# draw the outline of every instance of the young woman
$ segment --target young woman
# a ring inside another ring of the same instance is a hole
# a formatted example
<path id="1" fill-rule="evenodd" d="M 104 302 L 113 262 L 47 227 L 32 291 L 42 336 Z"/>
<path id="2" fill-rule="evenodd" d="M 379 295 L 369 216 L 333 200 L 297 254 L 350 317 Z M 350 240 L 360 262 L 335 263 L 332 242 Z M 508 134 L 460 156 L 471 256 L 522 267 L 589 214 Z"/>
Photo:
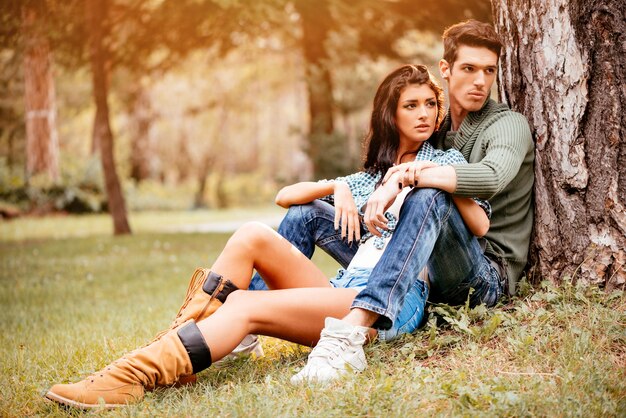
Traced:
<path id="1" fill-rule="evenodd" d="M 368 149 L 364 172 L 330 181 L 300 183 L 283 189 L 277 194 L 276 203 L 285 207 L 319 198 L 333 199 L 336 209 L 336 224 L 349 239 L 359 240 L 362 230 L 359 214 L 376 188 L 401 195 L 386 214 L 387 222 L 365 236 L 351 264 L 330 282 L 319 268 L 271 228 L 259 223 L 246 224 L 234 233 L 210 270 L 200 269 L 192 276 L 185 301 L 172 325 L 147 345 L 133 351 L 79 383 L 54 385 L 45 396 L 50 400 L 80 408 L 113 407 L 140 400 L 147 389 L 179 383 L 227 355 L 249 334 L 267 335 L 310 346 L 317 344 L 326 317 L 341 317 L 347 314 L 354 296 L 366 286 L 368 276 L 390 238 L 402 198 L 411 189 L 401 184 L 412 172 L 436 163 L 465 162 L 457 151 L 436 151 L 426 142 L 438 126 L 443 115 L 443 92 L 425 66 L 406 65 L 390 73 L 377 90 L 368 138 Z M 379 338 L 387 341 L 399 334 L 415 330 L 425 314 L 411 303 L 412 298 L 427 298 L 427 277 L 423 273 L 407 296 L 402 311 L 392 329 L 380 333 Z M 483 235 L 490 225 L 485 210 L 469 199 L 457 199 L 457 205 L 473 234 Z M 261 292 L 246 291 L 254 268 L 258 271 L 272 290 Z M 405 174 L 395 173 L 382 185 L 382 177 L 391 166 L 401 164 Z M 364 338 L 376 335 L 373 329 L 347 338 Z"/>

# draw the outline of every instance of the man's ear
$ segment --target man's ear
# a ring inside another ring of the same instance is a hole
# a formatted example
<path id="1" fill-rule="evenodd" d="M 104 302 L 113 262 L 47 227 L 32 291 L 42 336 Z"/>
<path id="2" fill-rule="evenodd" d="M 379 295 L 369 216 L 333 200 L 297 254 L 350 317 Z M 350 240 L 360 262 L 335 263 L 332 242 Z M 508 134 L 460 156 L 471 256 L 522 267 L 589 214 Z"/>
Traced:
<path id="1" fill-rule="evenodd" d="M 439 62 L 439 67 L 441 76 L 444 80 L 448 81 L 450 76 L 450 71 L 451 69 L 449 64 L 445 59 L 441 59 Z"/>

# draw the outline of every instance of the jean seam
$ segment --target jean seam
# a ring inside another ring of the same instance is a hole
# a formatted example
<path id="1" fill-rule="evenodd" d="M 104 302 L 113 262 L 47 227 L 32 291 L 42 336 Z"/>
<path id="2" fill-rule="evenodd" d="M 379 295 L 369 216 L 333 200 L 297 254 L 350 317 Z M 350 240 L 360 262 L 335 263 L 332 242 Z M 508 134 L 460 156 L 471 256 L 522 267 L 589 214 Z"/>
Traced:
<path id="1" fill-rule="evenodd" d="M 385 316 L 389 317 L 388 312 L 391 305 L 391 300 L 395 290 L 397 286 L 407 269 L 407 265 L 410 259 L 413 255 L 420 236 L 423 232 L 426 219 L 425 216 L 422 224 L 416 237 L 409 253 L 405 260 L 401 270 L 396 279 L 389 294 L 387 302 L 387 309 L 384 309 L 385 313 Z M 426 213 L 429 213 L 434 205 L 436 198 L 444 192 L 439 191 L 432 198 Z"/>
<path id="2" fill-rule="evenodd" d="M 386 316 L 386 312 L 385 309 L 376 306 L 363 302 L 359 302 L 355 300 L 352 305 L 351 308 L 358 308 L 370 311 L 376 313 L 380 315 Z"/>

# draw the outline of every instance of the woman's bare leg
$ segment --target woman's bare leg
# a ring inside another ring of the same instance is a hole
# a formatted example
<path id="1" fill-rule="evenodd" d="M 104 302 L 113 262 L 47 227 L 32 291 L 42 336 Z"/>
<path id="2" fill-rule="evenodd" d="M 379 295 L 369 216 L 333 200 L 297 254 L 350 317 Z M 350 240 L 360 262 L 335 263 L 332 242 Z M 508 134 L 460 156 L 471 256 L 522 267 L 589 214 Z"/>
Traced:
<path id="1" fill-rule="evenodd" d="M 327 316 L 340 318 L 346 315 L 357 292 L 351 289 L 327 288 L 304 288 L 298 289 L 272 290 L 263 292 L 247 291 L 237 291 L 231 294 L 224 305 L 211 316 L 199 322 L 198 325 L 211 351 L 213 361 L 218 360 L 231 352 L 246 334 L 252 333 L 271 336 L 309 346 L 316 345 L 324 325 L 324 321 Z"/>
<path id="2" fill-rule="evenodd" d="M 328 279 L 317 266 L 288 241 L 266 225 L 256 222 L 250 222 L 239 228 L 228 241 L 224 249 L 213 265 L 212 270 L 231 281 L 241 289 L 247 289 L 250 282 L 253 269 L 257 270 L 264 279 L 270 289 L 281 289 L 299 287 L 330 287 Z"/>

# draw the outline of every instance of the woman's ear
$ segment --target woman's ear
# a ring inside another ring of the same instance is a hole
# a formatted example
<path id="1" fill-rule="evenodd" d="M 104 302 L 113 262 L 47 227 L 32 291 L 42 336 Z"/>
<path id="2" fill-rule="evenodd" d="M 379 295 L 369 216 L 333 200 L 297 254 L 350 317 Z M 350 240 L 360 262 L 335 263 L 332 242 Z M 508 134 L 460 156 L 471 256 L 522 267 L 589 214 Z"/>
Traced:
<path id="1" fill-rule="evenodd" d="M 445 59 L 441 59 L 439 62 L 440 75 L 444 80 L 448 81 L 450 76 L 450 71 L 451 69 L 449 64 Z"/>

